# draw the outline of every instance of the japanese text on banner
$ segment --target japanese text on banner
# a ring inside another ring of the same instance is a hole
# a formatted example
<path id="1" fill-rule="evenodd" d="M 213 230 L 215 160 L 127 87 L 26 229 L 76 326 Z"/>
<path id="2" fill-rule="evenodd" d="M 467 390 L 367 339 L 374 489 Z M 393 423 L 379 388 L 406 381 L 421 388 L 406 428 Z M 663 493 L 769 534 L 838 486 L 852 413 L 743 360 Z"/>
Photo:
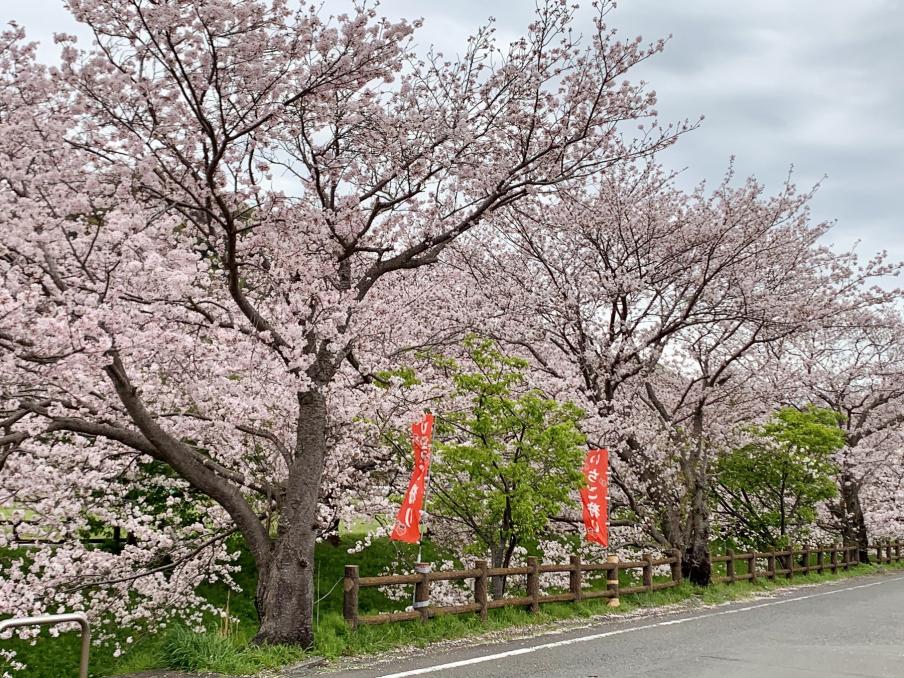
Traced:
<path id="1" fill-rule="evenodd" d="M 580 491 L 583 509 L 583 517 L 585 528 L 585 538 L 604 547 L 608 547 L 608 450 L 604 449 L 588 450 L 583 469 L 586 485 Z"/>
<path id="2" fill-rule="evenodd" d="M 412 543 L 418 543 L 420 539 L 419 523 L 429 472 L 432 434 L 434 421 L 433 414 L 426 414 L 423 420 L 412 425 L 412 442 L 414 457 L 414 466 L 409 484 L 399 510 L 395 524 L 390 534 L 390 539 Z"/>

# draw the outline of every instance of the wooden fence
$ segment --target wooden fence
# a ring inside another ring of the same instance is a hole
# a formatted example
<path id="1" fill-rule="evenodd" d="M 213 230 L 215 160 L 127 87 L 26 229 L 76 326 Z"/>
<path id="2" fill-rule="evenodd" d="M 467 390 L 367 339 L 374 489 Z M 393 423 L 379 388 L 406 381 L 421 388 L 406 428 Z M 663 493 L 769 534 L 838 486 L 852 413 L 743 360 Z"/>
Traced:
<path id="1" fill-rule="evenodd" d="M 18 521 L 0 520 L 0 530 L 6 530 L 10 533 L 9 540 L 13 546 L 26 548 L 47 545 L 60 545 L 66 541 L 43 536 L 33 536 L 23 537 L 18 535 L 18 528 L 22 526 L 34 526 L 39 524 L 31 521 Z M 120 549 L 123 545 L 136 543 L 134 535 L 129 531 L 124 535 L 120 527 L 113 527 L 109 537 L 92 537 L 80 539 L 80 543 L 94 545 L 110 545 L 116 550 Z"/>
<path id="2" fill-rule="evenodd" d="M 357 565 L 345 566 L 343 611 L 346 622 L 351 626 L 418 620 L 425 622 L 434 616 L 448 614 L 477 614 L 485 621 L 489 610 L 504 607 L 523 607 L 536 614 L 543 603 L 576 602 L 597 598 L 607 598 L 616 605 L 620 596 L 655 591 L 678 586 L 682 581 L 680 552 L 672 551 L 670 556 L 657 559 L 646 553 L 637 561 L 618 561 L 617 556 L 610 556 L 608 562 L 583 563 L 578 555 L 571 556 L 569 564 L 544 564 L 535 557 L 528 557 L 526 567 L 490 568 L 485 561 L 477 561 L 472 569 L 432 572 L 429 564 L 418 563 L 413 574 L 360 577 Z M 724 576 L 714 570 L 713 581 L 730 583 L 746 580 L 787 578 L 810 573 L 836 572 L 840 569 L 847 570 L 859 564 L 858 547 L 838 544 L 767 552 L 728 553 L 711 557 L 715 570 L 721 570 L 724 562 Z M 392 585 L 414 585 L 413 610 L 361 616 L 358 602 L 360 589 Z M 455 581 L 473 580 L 473 602 L 460 605 L 436 606 L 430 603 L 431 583 L 437 581 Z M 492 599 L 488 595 L 491 577 L 526 577 L 525 595 Z M 540 595 L 540 576 L 544 573 L 569 573 L 568 591 L 544 595 Z M 878 563 L 901 562 L 902 541 L 895 541 L 874 545 Z M 584 588 L 584 574 L 607 574 L 605 590 Z M 639 570 L 641 585 L 624 587 L 619 584 L 619 573 Z M 669 565 L 670 573 L 666 580 L 654 581 L 653 568 Z M 762 562 L 766 565 L 761 570 L 758 564 Z"/>

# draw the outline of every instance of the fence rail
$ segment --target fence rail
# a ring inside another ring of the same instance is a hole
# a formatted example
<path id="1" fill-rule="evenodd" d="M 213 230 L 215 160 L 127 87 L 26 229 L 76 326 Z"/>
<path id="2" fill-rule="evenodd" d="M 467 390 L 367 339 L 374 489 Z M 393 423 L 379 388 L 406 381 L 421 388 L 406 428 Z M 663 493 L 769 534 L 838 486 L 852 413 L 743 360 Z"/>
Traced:
<path id="1" fill-rule="evenodd" d="M 10 629 L 32 626 L 52 626 L 70 623 L 78 623 L 81 629 L 81 640 L 79 674 L 79 678 L 88 678 L 89 658 L 91 636 L 90 625 L 85 613 L 75 613 L 16 618 L 11 618 L 0 621 L 0 634 Z"/>
<path id="2" fill-rule="evenodd" d="M 0 519 L 0 530 L 6 531 L 10 543 L 15 546 L 27 548 L 48 545 L 60 545 L 66 543 L 64 539 L 54 538 L 50 536 L 31 533 L 27 536 L 22 536 L 18 533 L 20 528 L 34 528 L 40 524 L 36 521 L 23 520 L 19 521 L 13 521 L 6 519 Z M 122 529 L 118 527 L 113 527 L 110 536 L 102 537 L 94 536 L 80 539 L 81 544 L 98 545 L 111 545 L 117 549 L 127 544 L 135 544 L 134 533 L 128 532 L 124 535 Z"/>
<path id="3" fill-rule="evenodd" d="M 543 603 L 578 602 L 591 599 L 609 598 L 609 605 L 618 606 L 620 596 L 658 591 L 682 584 L 681 553 L 674 549 L 669 557 L 657 558 L 644 553 L 640 560 L 622 561 L 611 555 L 606 562 L 583 563 L 578 555 L 572 555 L 568 564 L 542 563 L 535 557 L 528 557 L 526 566 L 502 568 L 489 567 L 486 561 L 477 561 L 472 569 L 435 571 L 426 563 L 417 563 L 415 574 L 360 577 L 357 565 L 345 566 L 343 612 L 346 622 L 352 626 L 419 620 L 425 622 L 435 616 L 449 614 L 477 614 L 485 621 L 489 610 L 505 607 L 523 607 L 536 614 Z M 727 553 L 711 557 L 712 564 L 724 564 L 725 575 L 713 576 L 713 581 L 729 583 L 784 577 L 791 580 L 796 575 L 847 570 L 859 564 L 858 546 L 836 544 L 763 552 Z M 359 614 L 359 589 L 391 585 L 414 585 L 414 602 L 411 610 L 367 615 Z M 459 581 L 473 579 L 473 602 L 459 605 L 435 606 L 430 603 L 431 583 L 437 581 Z M 499 576 L 525 576 L 524 595 L 492 599 L 488 594 L 490 579 Z M 901 562 L 902 541 L 896 540 L 870 546 L 878 563 Z M 568 591 L 540 595 L 540 576 L 544 573 L 569 574 Z M 641 585 L 622 587 L 619 582 L 619 573 L 640 569 Z M 606 587 L 599 589 L 584 587 L 585 574 L 606 573 Z M 653 569 L 667 565 L 671 568 L 667 580 L 654 581 Z"/>
<path id="4" fill-rule="evenodd" d="M 748 580 L 755 580 L 759 577 L 773 579 L 782 575 L 790 579 L 796 574 L 822 573 L 827 571 L 836 572 L 840 569 L 848 570 L 859 563 L 859 548 L 855 546 L 839 545 L 808 547 L 796 550 L 792 549 L 761 552 L 736 553 L 729 551 L 722 555 L 712 556 L 711 563 L 725 563 L 726 572 L 725 576 L 714 576 L 713 581 L 725 583 Z M 766 568 L 760 571 L 757 566 L 757 561 L 766 561 Z M 738 563 L 745 563 L 746 572 L 738 572 Z M 893 562 L 889 559 L 878 562 Z M 824 560 L 829 556 L 829 561 Z"/>

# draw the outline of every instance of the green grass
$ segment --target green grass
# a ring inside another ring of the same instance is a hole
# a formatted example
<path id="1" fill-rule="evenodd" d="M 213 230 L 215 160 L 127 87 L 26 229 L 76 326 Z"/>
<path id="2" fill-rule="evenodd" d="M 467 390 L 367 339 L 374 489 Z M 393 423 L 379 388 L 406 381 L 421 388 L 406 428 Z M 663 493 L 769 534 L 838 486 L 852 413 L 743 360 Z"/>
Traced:
<path id="1" fill-rule="evenodd" d="M 256 646 L 248 644 L 250 639 L 236 634 L 226 635 L 215 631 L 199 634 L 182 627 L 176 627 L 168 634 L 159 658 L 166 667 L 188 671 L 207 671 L 235 675 L 245 675 L 255 673 L 264 669 L 275 669 L 297 661 L 305 656 L 304 651 L 296 647 L 280 646 Z"/>
<path id="2" fill-rule="evenodd" d="M 416 547 L 378 539 L 360 553 L 347 553 L 358 535 L 345 535 L 339 545 L 318 544 L 316 579 L 321 599 L 314 614 L 317 622 L 315 647 L 308 654 L 296 647 L 257 647 L 249 644 L 258 627 L 253 601 L 255 580 L 253 564 L 246 554 L 241 559 L 242 570 L 236 578 L 243 592 L 230 594 L 223 585 L 207 585 L 199 591 L 215 605 L 226 607 L 239 621 L 224 631 L 219 620 L 210 619 L 207 632 L 198 634 L 176 624 L 156 636 L 139 636 L 125 628 L 119 638 L 135 635 L 135 641 L 119 659 L 112 656 L 112 647 L 92 648 L 91 676 L 113 676 L 155 668 L 169 668 L 190 671 L 209 671 L 231 675 L 247 675 L 299 661 L 311 653 L 331 658 L 375 653 L 405 646 L 423 647 L 437 641 L 463 638 L 516 627 L 536 627 L 562 620 L 627 613 L 642 608 L 675 604 L 697 605 L 725 603 L 790 585 L 817 583 L 875 573 L 877 566 L 861 566 L 833 574 L 796 576 L 791 580 L 741 582 L 698 588 L 687 584 L 657 592 L 622 597 L 620 608 L 609 608 L 606 599 L 544 605 L 536 616 L 521 608 L 492 609 L 485 624 L 475 615 L 448 615 L 436 617 L 428 623 L 408 622 L 348 628 L 342 617 L 342 577 L 345 564 L 357 564 L 362 576 L 378 575 L 389 562 L 401 556 L 410 563 L 415 559 Z M 0 641 L 0 647 L 14 647 L 30 668 L 16 678 L 59 678 L 77 673 L 78 633 L 67 633 L 52 639 L 45 632 L 34 645 L 17 641 Z M 375 588 L 361 589 L 358 603 L 362 614 L 403 608 L 409 603 L 392 601 Z M 605 587 L 604 576 L 597 576 L 585 583 L 594 588 Z M 425 544 L 425 560 L 436 561 L 438 553 Z M 628 586 L 630 575 L 622 573 L 621 585 Z M 713 574 L 724 575 L 724 565 L 720 565 Z M 520 578 L 514 578 L 510 585 L 518 587 Z M 745 574 L 744 565 L 739 565 L 737 574 Z M 897 569 L 904 566 L 884 565 L 885 569 Z"/>

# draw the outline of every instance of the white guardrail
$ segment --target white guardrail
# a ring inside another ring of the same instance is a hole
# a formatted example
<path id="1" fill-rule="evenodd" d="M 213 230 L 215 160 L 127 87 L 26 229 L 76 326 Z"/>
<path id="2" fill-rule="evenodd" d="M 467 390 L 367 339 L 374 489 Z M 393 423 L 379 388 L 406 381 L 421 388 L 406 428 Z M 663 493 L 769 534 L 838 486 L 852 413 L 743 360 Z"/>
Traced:
<path id="1" fill-rule="evenodd" d="M 5 619 L 7 620 L 0 621 L 0 634 L 9 629 L 30 626 L 43 626 L 67 623 L 79 623 L 82 633 L 81 652 L 79 678 L 88 678 L 88 671 L 90 640 L 90 627 L 87 617 L 82 613 L 65 614 Z"/>

